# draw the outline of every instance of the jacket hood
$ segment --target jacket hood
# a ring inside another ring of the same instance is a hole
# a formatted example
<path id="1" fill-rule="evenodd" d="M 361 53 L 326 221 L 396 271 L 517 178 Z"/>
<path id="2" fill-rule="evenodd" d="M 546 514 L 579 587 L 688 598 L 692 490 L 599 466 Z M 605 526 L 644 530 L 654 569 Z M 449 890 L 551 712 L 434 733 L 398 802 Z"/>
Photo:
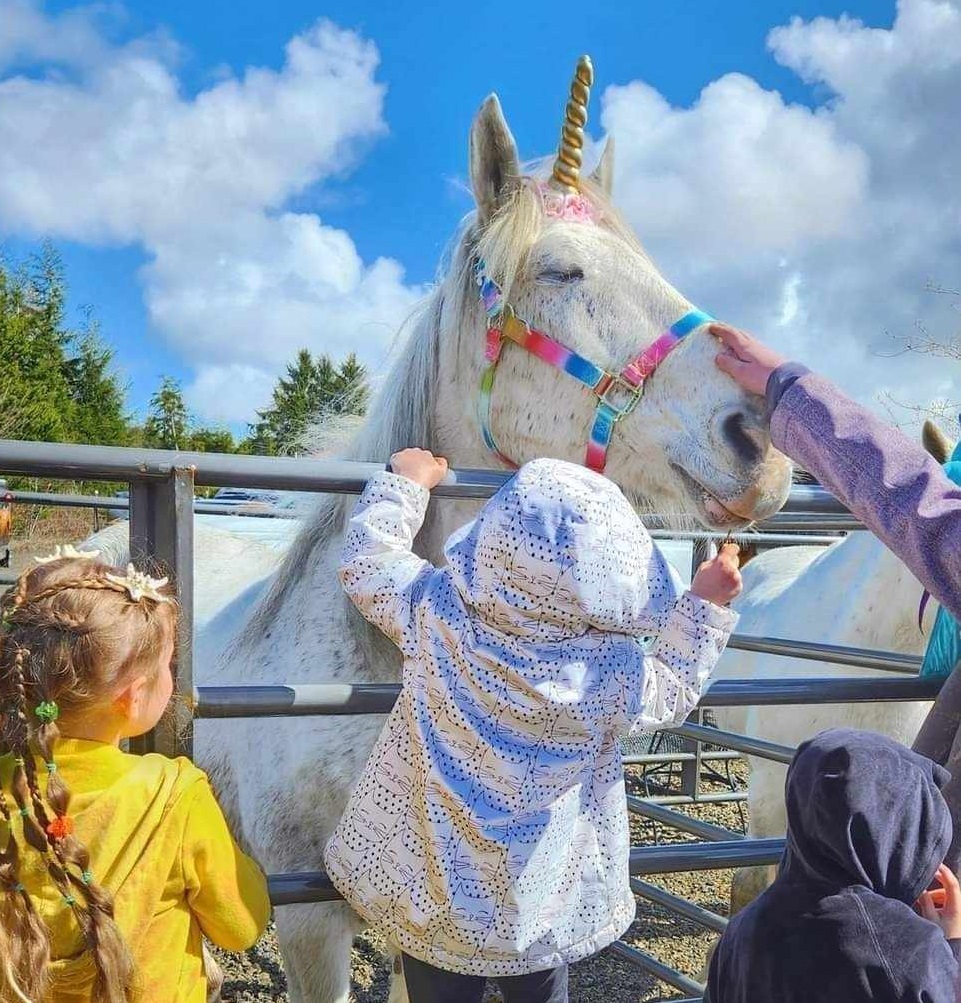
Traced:
<path id="1" fill-rule="evenodd" d="M 537 640 L 553 640 L 582 633 L 590 628 L 634 635 L 657 630 L 661 618 L 677 595 L 668 587 L 650 584 L 674 581 L 666 560 L 656 548 L 627 499 L 611 481 L 578 465 L 551 459 L 540 459 L 526 464 L 484 507 L 478 517 L 450 537 L 445 548 L 448 571 L 460 595 L 490 627 Z"/>
<path id="2" fill-rule="evenodd" d="M 855 885 L 866 887 L 879 895 L 911 905 L 932 880 L 952 841 L 952 824 L 949 809 L 940 791 L 951 775 L 940 766 L 879 734 L 843 729 L 827 731 L 800 746 L 789 769 L 786 784 L 788 835 L 782 872 L 786 877 L 795 874 L 833 888 Z"/>

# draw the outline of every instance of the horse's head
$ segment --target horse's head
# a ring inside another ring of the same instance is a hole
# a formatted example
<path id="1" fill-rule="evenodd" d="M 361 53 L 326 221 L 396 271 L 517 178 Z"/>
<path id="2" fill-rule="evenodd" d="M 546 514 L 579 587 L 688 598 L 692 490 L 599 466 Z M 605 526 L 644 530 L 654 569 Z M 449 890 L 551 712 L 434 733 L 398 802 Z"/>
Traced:
<path id="1" fill-rule="evenodd" d="M 453 352 L 441 347 L 441 370 L 451 388 L 440 414 L 438 445 L 454 454 L 453 428 L 468 429 L 478 439 L 477 395 L 495 347 L 485 333 L 488 323 L 474 276 L 478 260 L 514 316 L 595 366 L 615 375 L 680 321 L 681 341 L 664 356 L 670 334 L 654 355 L 655 367 L 635 402 L 630 384 L 615 382 L 605 396 L 621 412 L 602 460 L 606 472 L 633 498 L 645 500 L 654 510 L 694 512 L 704 524 L 717 528 L 737 527 L 773 514 L 787 498 L 791 474 L 789 462 L 771 446 L 762 399 L 746 393 L 714 366 L 718 344 L 707 331 L 706 320 L 662 275 L 612 207 L 610 197 L 614 149 L 609 141 L 594 175 L 581 180 L 579 170 L 587 81 L 576 81 L 553 177 L 545 182 L 523 174 L 514 142 L 495 95 L 488 98 L 474 121 L 470 138 L 470 176 L 477 206 L 476 217 L 467 228 L 455 259 L 456 293 L 445 298 L 443 328 L 456 332 Z M 599 394 L 563 368 L 556 345 L 533 355 L 521 336 L 503 339 L 490 398 L 489 429 L 499 451 L 518 464 L 543 454 L 582 463 L 597 413 Z M 456 437 L 458 459 L 490 463 L 483 447 L 465 452 L 464 438 Z M 502 326 L 507 312 L 493 319 Z"/>

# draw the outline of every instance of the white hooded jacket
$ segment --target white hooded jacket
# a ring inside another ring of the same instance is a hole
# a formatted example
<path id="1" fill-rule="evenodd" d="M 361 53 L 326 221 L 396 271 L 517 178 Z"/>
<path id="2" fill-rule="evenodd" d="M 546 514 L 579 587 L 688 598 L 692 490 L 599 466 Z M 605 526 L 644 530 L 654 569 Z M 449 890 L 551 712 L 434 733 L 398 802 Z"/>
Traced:
<path id="1" fill-rule="evenodd" d="M 693 708 L 736 623 L 736 614 L 686 593 L 620 490 L 604 477 L 561 461 L 540 460 L 527 464 L 445 547 L 447 566 L 439 570 L 411 552 L 428 504 L 429 492 L 405 478 L 386 472 L 371 479 L 348 526 L 341 571 L 343 586 L 362 614 L 395 642 L 404 654 L 403 688 L 324 854 L 331 879 L 354 909 L 410 956 L 456 973 L 497 977 L 528 973 L 579 960 L 604 948 L 628 928 L 636 911 L 628 875 L 629 834 L 618 735 L 683 720 Z"/>

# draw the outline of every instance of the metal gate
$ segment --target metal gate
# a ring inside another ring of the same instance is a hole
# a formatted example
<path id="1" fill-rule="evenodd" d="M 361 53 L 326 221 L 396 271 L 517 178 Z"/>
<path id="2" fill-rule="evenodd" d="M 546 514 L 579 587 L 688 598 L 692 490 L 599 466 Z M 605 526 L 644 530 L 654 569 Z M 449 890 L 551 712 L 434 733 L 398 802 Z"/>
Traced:
<path id="1" fill-rule="evenodd" d="M 388 713 L 400 689 L 396 684 L 261 685 L 244 687 L 196 687 L 192 678 L 193 512 L 223 513 L 222 509 L 194 501 L 194 486 L 251 487 L 326 493 L 358 494 L 382 464 L 199 453 L 0 440 L 0 472 L 7 475 L 129 483 L 129 503 L 104 497 L 10 492 L 13 502 L 58 504 L 89 508 L 129 508 L 131 558 L 159 564 L 172 574 L 183 615 L 176 656 L 176 692 L 193 696 L 196 718 L 237 718 Z M 773 864 L 780 859 L 784 839 L 747 840 L 738 834 L 672 810 L 671 805 L 710 801 L 697 792 L 705 744 L 786 764 L 794 749 L 705 726 L 697 718 L 701 710 L 719 706 L 934 700 L 942 680 L 917 678 L 921 659 L 894 653 L 772 638 L 733 635 L 730 648 L 902 673 L 901 678 L 726 680 L 710 684 L 690 721 L 668 731 L 686 741 L 680 750 L 654 757 L 682 762 L 683 792 L 674 797 L 628 799 L 629 810 L 697 836 L 700 842 L 633 847 L 629 859 L 634 893 L 718 933 L 724 930 L 726 919 L 643 880 L 650 875 Z M 819 488 L 796 487 L 783 511 L 764 524 L 756 540 L 763 545 L 831 543 L 839 533 L 864 529 L 831 495 Z M 331 900 L 340 897 L 322 871 L 269 875 L 270 895 L 275 906 Z M 632 946 L 617 941 L 611 950 L 688 996 L 674 1003 L 693 1003 L 701 997 L 703 985 Z M 495 471 L 456 470 L 453 483 L 439 486 L 433 493 L 439 497 L 483 499 L 492 495 L 509 475 Z M 138 750 L 191 755 L 192 733 L 167 729 L 139 740 Z M 654 520 L 651 535 L 695 541 L 695 559 L 717 537 L 707 532 L 672 533 Z M 625 757 L 625 761 L 654 766 L 649 754 Z"/>

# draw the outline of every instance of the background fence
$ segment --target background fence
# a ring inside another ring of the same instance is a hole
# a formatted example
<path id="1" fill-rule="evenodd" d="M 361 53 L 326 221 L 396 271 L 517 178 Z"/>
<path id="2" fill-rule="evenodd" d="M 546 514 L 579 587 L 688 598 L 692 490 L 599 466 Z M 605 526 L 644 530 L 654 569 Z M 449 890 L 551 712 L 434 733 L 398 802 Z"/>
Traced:
<path id="1" fill-rule="evenodd" d="M 129 511 L 131 559 L 158 562 L 173 576 L 183 617 L 176 655 L 176 691 L 193 695 L 196 718 L 238 718 L 387 713 L 400 687 L 382 684 L 263 685 L 242 687 L 195 686 L 193 668 L 193 513 L 237 514 L 194 498 L 195 486 L 270 488 L 278 490 L 359 494 L 380 464 L 131 449 L 0 440 L 0 474 L 129 483 L 129 499 L 11 492 L 13 503 L 46 504 Z M 734 635 L 729 646 L 750 651 L 888 671 L 892 678 L 725 680 L 710 685 L 690 722 L 669 731 L 682 741 L 671 752 L 627 752 L 624 761 L 649 768 L 672 762 L 681 763 L 682 793 L 664 797 L 629 797 L 629 810 L 697 837 L 699 842 L 633 847 L 629 861 L 635 893 L 717 933 L 725 929 L 726 919 L 643 879 L 654 874 L 772 864 L 780 860 L 782 839 L 749 840 L 737 833 L 680 813 L 670 805 L 743 797 L 740 793 L 701 795 L 698 784 L 704 764 L 727 761 L 736 752 L 784 763 L 791 759 L 791 748 L 702 725 L 699 714 L 714 706 L 867 702 L 934 699 L 941 681 L 917 678 L 920 659 L 894 653 L 775 638 Z M 761 547 L 834 542 L 838 534 L 864 528 L 822 488 L 796 487 L 783 511 L 761 526 L 754 539 Z M 269 875 L 271 898 L 276 906 L 329 900 L 338 897 L 325 874 L 318 871 Z M 436 497 L 479 499 L 489 497 L 509 475 L 493 471 L 461 470 L 434 491 Z M 694 1000 L 699 998 L 704 986 L 639 949 L 617 942 L 612 950 Z M 137 741 L 137 749 L 191 754 L 192 732 L 166 728 Z M 703 531 L 671 533 L 661 521 L 651 520 L 654 535 L 693 541 L 696 566 L 716 537 Z M 269 511 L 269 507 L 258 514 L 290 517 L 290 511 Z M 703 752 L 703 744 L 732 751 Z"/>

